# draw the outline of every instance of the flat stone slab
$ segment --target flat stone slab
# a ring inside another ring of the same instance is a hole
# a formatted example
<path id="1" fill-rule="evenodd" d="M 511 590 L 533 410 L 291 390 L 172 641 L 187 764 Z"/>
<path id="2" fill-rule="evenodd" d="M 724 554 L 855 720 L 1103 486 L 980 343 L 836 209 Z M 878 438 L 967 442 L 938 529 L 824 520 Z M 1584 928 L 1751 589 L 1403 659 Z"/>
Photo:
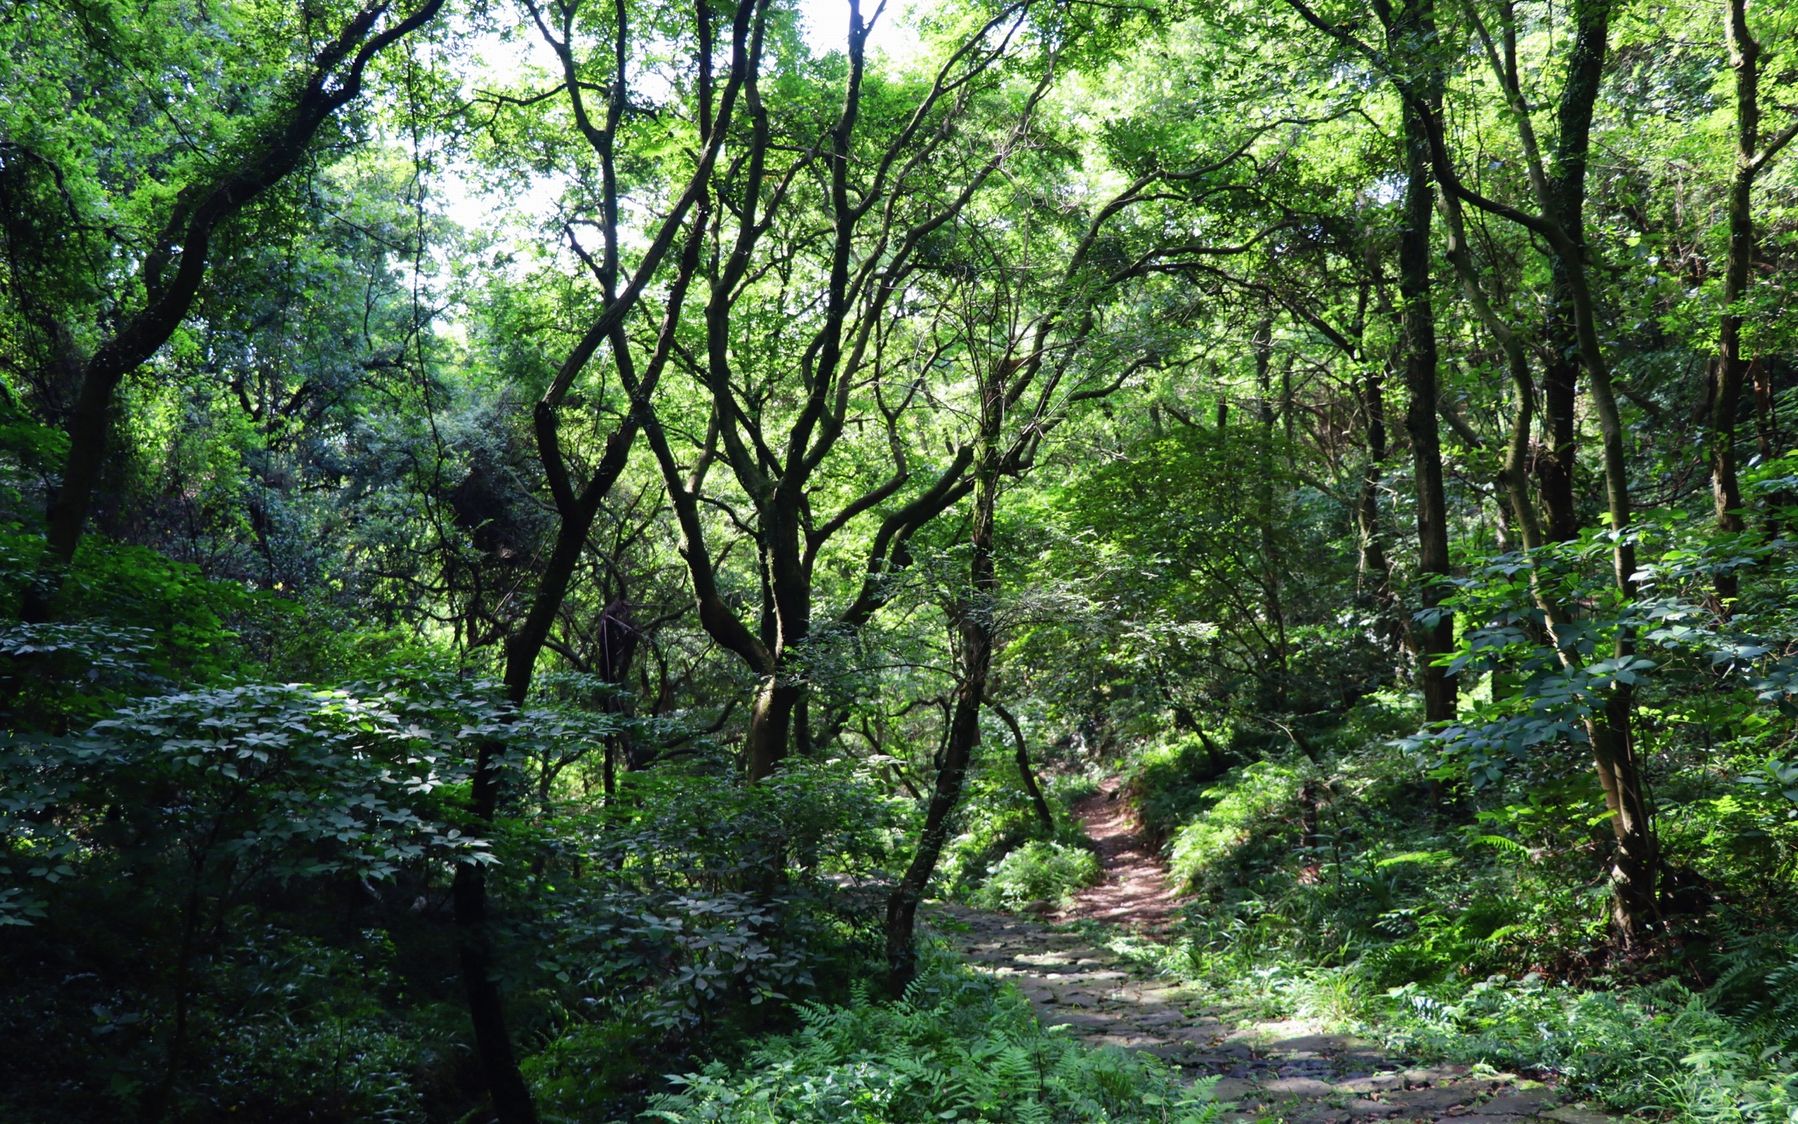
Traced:
<path id="1" fill-rule="evenodd" d="M 1474 1107 L 1474 1113 L 1480 1116 L 1518 1115 L 1529 1116 L 1538 1114 L 1554 1105 L 1556 1100 L 1552 1093 L 1544 1089 L 1531 1089 L 1503 1093 Z"/>
<path id="2" fill-rule="evenodd" d="M 1400 1111 L 1399 1107 L 1383 1102 L 1358 1097 L 1350 1100 L 1344 1106 L 1351 1116 L 1360 1119 L 1382 1119 L 1396 1115 Z"/>
<path id="3" fill-rule="evenodd" d="M 1385 1099 L 1409 1113 L 1445 1113 L 1449 1110 L 1475 1101 L 1482 1090 L 1449 1085 L 1404 1090 L 1391 1094 Z"/>

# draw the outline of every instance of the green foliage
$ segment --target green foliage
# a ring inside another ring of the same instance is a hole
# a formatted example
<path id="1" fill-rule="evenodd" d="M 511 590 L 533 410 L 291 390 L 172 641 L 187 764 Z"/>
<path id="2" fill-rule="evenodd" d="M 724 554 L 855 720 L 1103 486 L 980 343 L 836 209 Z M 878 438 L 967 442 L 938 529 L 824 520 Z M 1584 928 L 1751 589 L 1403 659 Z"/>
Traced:
<path id="1" fill-rule="evenodd" d="M 1164 841 L 1197 813 L 1202 805 L 1204 786 L 1220 778 L 1220 766 L 1225 764 L 1220 751 L 1213 752 L 1221 736 L 1209 731 L 1204 734 L 1168 732 L 1132 753 L 1125 773 L 1121 791 L 1132 801 L 1142 828 L 1152 840 Z"/>
<path id="2" fill-rule="evenodd" d="M 1172 874 L 1179 883 L 1193 890 L 1216 890 L 1250 866 L 1277 858 L 1292 845 L 1298 826 L 1299 806 L 1307 772 L 1299 767 L 1261 760 L 1231 771 L 1204 792 L 1202 810 L 1172 836 L 1169 846 Z"/>
<path id="3" fill-rule="evenodd" d="M 13 734 L 0 754 L 0 838 L 14 886 L 38 887 L 41 892 L 84 871 L 87 878 L 118 863 L 124 876 L 150 877 L 162 868 L 187 869 L 193 895 L 239 895 L 256 882 L 277 884 L 329 874 L 381 880 L 430 861 L 490 861 L 486 843 L 451 825 L 443 796 L 467 782 L 466 767 L 444 730 L 424 725 L 470 699 L 392 687 L 324 690 L 289 685 L 222 688 L 163 696 L 134 704 L 78 735 L 56 737 Z M 28 908 L 36 895 L 11 898 L 15 912 Z"/>
<path id="4" fill-rule="evenodd" d="M 230 625 L 249 611 L 256 599 L 239 584 L 207 580 L 195 566 L 174 562 L 154 551 L 89 537 L 63 582 L 61 604 L 82 606 L 80 616 L 37 625 L 16 622 L 0 626 L 0 675 L 10 688 L 14 722 L 28 726 L 62 727 L 97 717 L 131 697 L 170 683 L 210 683 L 245 669 L 245 653 Z M 0 600 L 16 606 L 28 584 L 41 578 L 36 569 L 43 538 L 14 528 L 0 528 Z"/>
<path id="5" fill-rule="evenodd" d="M 937 964 L 919 976 L 900 1001 L 877 1004 L 860 985 L 847 1006 L 803 1005 L 799 1033 L 758 1044 L 739 1067 L 719 1063 L 673 1079 L 680 1089 L 651 1099 L 649 1118 L 676 1122 L 710 1121 L 777 1124 L 883 1124 L 930 1119 L 970 1121 L 1195 1122 L 1218 1119 L 1221 1110 L 1209 1098 L 1210 1079 L 1184 1089 L 1163 1067 L 1144 1056 L 1083 1048 L 1062 1033 L 1043 1030 L 1017 989 Z"/>
<path id="6" fill-rule="evenodd" d="M 1622 992 L 1598 992 L 1553 985 L 1533 975 L 1517 980 L 1494 977 L 1451 992 L 1409 985 L 1391 992 L 1397 1018 L 1392 1039 L 1401 1046 L 1506 1069 L 1556 1072 L 1570 1087 L 1624 1109 L 1659 1111 L 1681 1121 L 1725 1121 L 1783 1122 L 1798 1104 L 1798 1088 L 1786 1060 L 1793 1044 L 1746 1033 L 1718 1012 L 1708 999 L 1671 980 Z"/>
<path id="7" fill-rule="evenodd" d="M 1048 904 L 1064 908 L 1070 904 L 1075 891 L 1098 882 L 1101 873 L 1099 860 L 1091 850 L 1054 841 L 1032 840 L 1007 853 L 989 872 L 985 881 L 973 895 L 974 903 L 990 907 L 1014 910 L 1037 904 Z"/>
<path id="8" fill-rule="evenodd" d="M 1042 826 L 1014 770 L 994 754 L 980 757 L 964 783 L 963 811 L 956 834 L 948 840 L 936 872 L 936 881 L 945 897 L 965 898 L 976 892 L 1008 854 L 1043 835 Z M 1057 821 L 1058 829 L 1066 830 L 1069 826 L 1065 808 Z M 1063 842 L 1077 843 L 1079 834 L 1075 828 L 1073 836 Z"/>
<path id="9" fill-rule="evenodd" d="M 395 945 L 385 933 L 370 931 L 328 942 L 271 928 L 251 931 L 237 947 L 224 949 L 209 973 L 208 987 L 220 1000 L 209 1016 L 217 1022 L 203 1095 L 209 1108 L 250 1118 L 304 1118 L 406 1122 L 427 1120 L 454 1043 L 398 1003 L 404 988 L 394 969 Z"/>
<path id="10" fill-rule="evenodd" d="M 606 5 L 565 5 L 564 60 L 485 6 L 387 53 L 361 106 L 327 127 L 296 173 L 211 234 L 206 281 L 164 346 L 111 391 L 98 503 L 46 623 L 0 623 L 0 1115 L 116 1119 L 169 1075 L 180 1116 L 448 1120 L 473 1114 L 445 890 L 458 863 L 486 863 L 497 964 L 530 1078 L 552 1112 L 585 1121 L 640 1109 L 655 1060 L 704 1069 L 660 1108 L 715 1119 L 1157 1119 L 1176 1114 L 1160 1075 L 1038 1031 L 1016 997 L 937 969 L 903 1003 L 826 1006 L 877 959 L 879 891 L 904 859 L 951 690 L 966 543 L 963 458 L 981 388 L 1007 377 L 995 689 L 1024 721 L 1059 814 L 1045 831 L 1003 753 L 978 757 L 932 890 L 1009 908 L 1064 899 L 1097 869 L 1068 813 L 1076 784 L 1114 773 L 1196 902 L 1168 960 L 1251 1002 L 1398 1019 L 1409 1047 L 1555 1071 L 1619 1104 L 1702 1120 L 1790 1115 L 1798 909 L 1798 454 L 1785 449 L 1798 393 L 1791 300 L 1798 158 L 1753 163 L 1757 250 L 1744 294 L 1725 293 L 1736 96 L 1715 11 L 1615 9 L 1578 231 L 1606 359 L 1616 374 L 1632 526 L 1610 530 L 1593 410 L 1528 421 L 1532 470 L 1570 469 L 1575 538 L 1517 554 L 1521 515 L 1493 482 L 1527 398 L 1450 275 L 1437 225 L 1431 300 L 1393 299 L 1403 159 L 1396 67 L 1443 61 L 1443 154 L 1492 201 L 1539 211 L 1511 101 L 1483 70 L 1482 26 L 1516 55 L 1518 98 L 1551 153 L 1574 6 L 1492 6 L 1485 21 L 1443 19 L 1433 43 L 1344 44 L 1376 25 L 1325 11 L 1326 33 L 1281 5 L 1031 6 L 1015 26 L 981 3 L 938 3 L 861 70 L 802 34 L 803 4 L 767 8 L 754 91 L 727 85 L 724 10 L 713 4 L 711 104 L 702 108 L 691 5 L 628 4 L 622 45 Z M 171 246 L 203 186 L 261 143 L 350 0 L 85 0 L 9 7 L 0 38 L 0 601 L 43 581 L 41 516 L 59 483 L 87 360 L 197 253 Z M 1585 727 L 1612 700 L 1623 704 L 1662 842 L 1661 917 L 1628 956 L 1607 943 L 1610 829 Z M 659 338 L 669 362 L 646 418 L 668 447 L 632 453 L 584 540 L 523 713 L 483 682 L 510 650 L 576 493 L 602 458 Z M 1457 259 L 1517 338 L 1537 386 L 1568 351 L 1566 294 L 1547 240 L 1487 209 Z M 1412 472 L 1440 432 L 1459 715 L 1421 734 L 1407 629 L 1421 618 L 1414 530 L 1435 521 Z M 790 719 L 797 762 L 751 787 L 734 761 L 750 697 L 771 672 L 804 697 Z M 1765 144 L 1790 124 L 1792 6 L 1759 3 Z M 722 157 L 658 269 L 642 262 L 726 104 Z M 1717 418 L 1718 333 L 1739 312 L 1752 386 L 1735 417 Z M 1746 530 L 1717 531 L 1706 460 L 1735 442 Z M 465 822 L 475 746 L 503 749 L 498 822 Z M 1439 346 L 1434 397 L 1399 388 L 1427 309 Z M 614 598 L 632 603 L 638 662 L 613 669 Z M 671 299 L 690 235 L 699 284 L 683 308 Z M 1610 568 L 1619 533 L 1637 550 L 1627 595 Z"/>
<path id="11" fill-rule="evenodd" d="M 845 766 L 792 762 L 765 783 L 748 787 L 729 773 L 703 767 L 627 774 L 614 799 L 593 812 L 567 816 L 545 838 L 532 834 L 517 841 L 537 857 L 536 871 L 514 889 L 515 901 L 529 910 L 510 938 L 515 981 L 534 996 L 547 1044 L 526 1068 L 548 1104 L 574 1119 L 621 1113 L 644 1088 L 643 1056 L 680 1059 L 783 1020 L 786 1006 L 804 998 L 840 994 L 847 978 L 872 970 L 877 950 L 877 899 L 855 889 L 889 853 L 891 810 Z"/>

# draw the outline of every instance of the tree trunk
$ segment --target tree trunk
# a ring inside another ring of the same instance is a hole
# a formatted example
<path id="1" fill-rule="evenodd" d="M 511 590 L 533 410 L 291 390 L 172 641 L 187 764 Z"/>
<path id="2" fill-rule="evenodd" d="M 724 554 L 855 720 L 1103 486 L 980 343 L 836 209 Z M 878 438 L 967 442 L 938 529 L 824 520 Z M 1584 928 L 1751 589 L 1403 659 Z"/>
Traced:
<path id="1" fill-rule="evenodd" d="M 1791 139 L 1790 129 L 1771 140 L 1763 152 L 1760 139 L 1759 68 L 1761 48 L 1747 25 L 1745 0 L 1726 0 L 1725 38 L 1735 79 L 1736 105 L 1736 159 L 1729 197 L 1729 231 L 1724 276 L 1724 310 L 1720 325 L 1719 356 L 1714 368 L 1709 439 L 1712 484 L 1717 526 L 1727 534 L 1745 530 L 1737 468 L 1736 431 L 1749 365 L 1742 346 L 1743 313 L 1741 305 L 1748 291 L 1757 246 L 1752 201 L 1754 182 L 1763 164 Z M 1719 571 L 1714 578 L 1719 611 L 1728 614 L 1740 589 L 1734 571 Z"/>
<path id="2" fill-rule="evenodd" d="M 1379 487 L 1389 449 L 1384 402 L 1384 370 L 1371 366 L 1360 384 L 1360 395 L 1365 435 L 1365 461 L 1360 476 L 1355 508 L 1358 550 L 1359 599 L 1363 605 L 1389 613 L 1393 607 L 1391 564 L 1385 552 L 1384 534 L 1379 515 Z"/>
<path id="3" fill-rule="evenodd" d="M 673 349 L 674 333 L 690 282 L 697 271 L 709 209 L 704 187 L 721 145 L 709 130 L 714 125 L 721 135 L 749 65 L 744 56 L 748 17 L 757 0 L 741 0 L 732 26 L 733 69 L 715 124 L 702 116 L 702 135 L 708 140 L 681 206 L 669 215 L 639 270 L 639 280 L 614 296 L 616 227 L 610 227 L 606 303 L 536 406 L 533 419 L 539 459 L 544 468 L 558 515 L 556 541 L 523 622 L 506 643 L 504 694 L 514 708 L 522 708 L 529 696 L 535 667 L 562 605 L 603 498 L 626 466 L 638 432 L 654 421 L 650 403 Z M 496 1116 L 502 1124 L 536 1124 L 534 1105 L 513 1051 L 498 979 L 483 865 L 467 861 L 457 866 L 452 886 L 462 977 L 479 1057 Z M 570 385 L 602 344 L 608 345 L 621 383 L 630 395 L 624 417 L 610 436 L 584 487 L 576 493 L 559 444 L 556 410 Z M 686 219 L 692 206 L 691 228 L 666 300 L 660 335 L 640 381 L 636 376 L 630 341 L 623 326 L 625 314 L 638 303 L 643 285 Z M 477 823 L 489 828 L 498 814 L 507 750 L 503 741 L 489 738 L 477 748 L 470 808 Z M 698 21 L 702 86 L 710 84 L 710 19 L 702 13 Z M 621 70 L 613 81 L 612 114 L 622 112 L 626 84 Z M 621 57 L 627 29 L 621 23 L 615 30 Z M 601 153 L 609 165 L 610 149 Z"/>
<path id="4" fill-rule="evenodd" d="M 1572 318 L 1572 340 L 1562 327 L 1549 338 L 1558 357 L 1576 357 L 1587 373 L 1601 433 L 1606 502 L 1613 535 L 1613 579 L 1625 602 L 1634 600 L 1636 589 L 1631 507 L 1623 429 L 1597 325 L 1596 302 L 1590 287 L 1583 215 L 1590 123 L 1600 88 L 1608 46 L 1611 0 L 1575 0 L 1572 8 L 1577 30 L 1558 110 L 1559 127 L 1552 171 L 1544 167 L 1516 67 L 1514 14 L 1508 5 L 1501 8 L 1503 48 L 1480 29 L 1487 58 L 1500 82 L 1527 158 L 1539 209 L 1535 217 L 1512 208 L 1498 208 L 1461 186 L 1448 152 L 1439 108 L 1408 91 L 1407 106 L 1426 116 L 1432 135 L 1432 154 L 1446 193 L 1473 201 L 1526 226 L 1546 243 L 1554 273 L 1554 296 Z M 1616 842 L 1612 873 L 1613 921 L 1619 939 L 1627 948 L 1645 942 L 1660 921 L 1655 886 L 1662 864 L 1644 777 L 1632 741 L 1633 691 L 1620 681 L 1608 690 L 1602 709 L 1586 716 L 1585 723 Z M 1451 208 L 1451 252 L 1476 308 L 1502 341 L 1523 401 L 1529 398 L 1521 350 L 1473 284 L 1459 212 Z M 1530 511 L 1519 463 L 1524 434 L 1514 428 L 1505 481 L 1527 546 L 1534 549 L 1542 531 L 1524 515 Z M 1572 616 L 1531 577 L 1562 664 L 1578 667 L 1578 651 L 1562 638 Z M 1566 531 L 1572 508 L 1550 493 L 1551 481 L 1542 481 L 1550 518 L 1547 534 L 1553 539 Z M 1620 624 L 1613 653 L 1620 660 L 1633 654 L 1636 640 L 1630 627 Z M 1552 384 L 1548 396 L 1551 415 L 1559 406 Z M 1551 361 L 1549 381 L 1562 377 Z M 1521 425 L 1528 417 L 1520 406 Z"/>
<path id="5" fill-rule="evenodd" d="M 786 755 L 792 732 L 794 714 L 800 699 L 801 687 L 783 679 L 776 673 L 764 677 L 755 697 L 745 744 L 745 767 L 750 782 L 757 782 L 770 776 Z"/>
<path id="6" fill-rule="evenodd" d="M 1433 208 L 1428 131 L 1422 115 L 1429 110 L 1406 101 L 1402 131 L 1406 177 L 1398 255 L 1404 371 L 1407 393 L 1406 428 L 1410 439 L 1417 504 L 1420 598 L 1423 614 L 1435 616 L 1416 625 L 1417 674 L 1425 705 L 1425 721 L 1433 723 L 1452 720 L 1456 713 L 1457 685 L 1437 661 L 1454 649 L 1453 615 L 1437 611 L 1450 571 L 1438 414 L 1438 356 L 1431 293 L 1430 245 Z M 1407 5 L 1390 32 L 1395 43 L 1430 41 L 1434 36 L 1433 7 L 1425 0 Z M 1427 81 L 1424 96 L 1431 106 L 1439 103 L 1439 81 Z M 1432 65 L 1425 73 L 1439 73 Z"/>
<path id="7" fill-rule="evenodd" d="M 1753 380 L 1755 403 L 1756 431 L 1759 451 L 1762 458 L 1769 460 L 1778 455 L 1779 438 L 1771 366 L 1763 360 L 1750 363 Z"/>
<path id="8" fill-rule="evenodd" d="M 1262 592 L 1271 629 L 1273 649 L 1268 662 L 1272 665 L 1261 686 L 1262 704 L 1272 710 L 1284 710 L 1288 702 L 1288 656 L 1277 543 L 1274 528 L 1276 501 L 1274 486 L 1273 449 L 1276 421 L 1271 372 L 1272 351 L 1271 342 L 1272 316 L 1263 316 L 1254 329 L 1251 341 L 1256 371 L 1259 420 L 1260 424 L 1257 472 L 1257 494 Z"/>
<path id="9" fill-rule="evenodd" d="M 1549 315 L 1544 329 L 1552 351 L 1543 373 L 1543 409 L 1548 435 L 1547 447 L 1538 451 L 1535 461 L 1537 484 L 1546 518 L 1545 531 L 1550 541 L 1570 541 L 1578 537 L 1579 523 L 1573 483 L 1577 454 L 1576 400 L 1578 363 L 1560 348 L 1569 330 L 1566 326 L 1567 315 L 1559 296 L 1551 296 Z"/>
<path id="10" fill-rule="evenodd" d="M 1005 724 L 1013 739 L 1015 752 L 1014 756 L 1022 784 L 1031 801 L 1036 815 L 1045 835 L 1052 835 L 1055 828 L 1054 816 L 1033 772 L 1029 756 L 1027 743 L 1020 725 L 1015 716 L 1003 705 L 990 698 L 985 703 Z"/>
<path id="11" fill-rule="evenodd" d="M 994 520 L 1002 456 L 998 438 L 1005 410 L 1004 365 L 998 367 L 982 388 L 980 451 L 974 469 L 975 490 L 971 525 L 970 589 L 958 615 L 962 670 L 947 728 L 947 734 L 915 855 L 887 901 L 885 938 L 890 990 L 900 994 L 916 975 L 915 915 L 947 839 L 951 817 L 960 801 L 967 768 L 980 739 L 979 716 L 990 673 L 995 629 L 994 613 L 997 583 L 993 552 Z"/>
<path id="12" fill-rule="evenodd" d="M 1599 422 L 1607 508 L 1614 538 L 1613 578 L 1625 602 L 1633 600 L 1636 592 L 1632 515 L 1622 423 L 1598 331 L 1596 302 L 1590 287 L 1582 213 L 1589 124 L 1599 89 L 1608 42 L 1609 0 L 1586 0 L 1573 6 L 1579 27 L 1561 110 L 1561 128 L 1556 175 L 1563 197 L 1543 201 L 1557 230 L 1552 245 L 1571 297 L 1580 357 L 1588 376 L 1594 410 Z M 1612 873 L 1613 921 L 1626 948 L 1645 944 L 1660 921 L 1654 884 L 1660 873 L 1659 847 L 1640 763 L 1633 746 L 1633 688 L 1618 682 L 1610 690 L 1603 711 L 1592 715 L 1587 723 L 1600 781 L 1604 787 L 1617 847 Z M 1619 625 L 1613 655 L 1621 660 L 1635 653 L 1635 636 L 1627 625 Z"/>

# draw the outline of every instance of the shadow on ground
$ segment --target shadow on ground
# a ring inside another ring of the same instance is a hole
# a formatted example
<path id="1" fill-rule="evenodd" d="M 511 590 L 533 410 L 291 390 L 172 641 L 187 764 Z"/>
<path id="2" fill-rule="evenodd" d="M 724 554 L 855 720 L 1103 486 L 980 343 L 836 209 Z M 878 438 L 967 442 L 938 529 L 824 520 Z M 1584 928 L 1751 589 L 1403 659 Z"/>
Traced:
<path id="1" fill-rule="evenodd" d="M 1045 1025 L 1065 1025 L 1090 1044 L 1150 1052 L 1195 1079 L 1217 1075 L 1217 1099 L 1235 1105 L 1225 1120 L 1336 1124 L 1364 1121 L 1458 1121 L 1467 1124 L 1507 1124 L 1546 1119 L 1566 1124 L 1601 1124 L 1618 1118 L 1569 1104 L 1549 1085 L 1510 1075 L 1474 1075 L 1464 1065 L 1420 1065 L 1366 1043 L 1301 1021 L 1243 1023 L 1202 1007 L 1193 994 L 1094 944 L 1080 934 L 1034 918 L 941 905 L 930 915 L 935 926 L 977 969 L 1013 982 L 1029 997 Z M 1081 893 L 1065 917 L 1098 920 L 1151 932 L 1161 930 L 1178 904 L 1159 856 L 1141 844 L 1121 802 L 1104 792 L 1077 808 L 1104 861 L 1104 882 Z"/>

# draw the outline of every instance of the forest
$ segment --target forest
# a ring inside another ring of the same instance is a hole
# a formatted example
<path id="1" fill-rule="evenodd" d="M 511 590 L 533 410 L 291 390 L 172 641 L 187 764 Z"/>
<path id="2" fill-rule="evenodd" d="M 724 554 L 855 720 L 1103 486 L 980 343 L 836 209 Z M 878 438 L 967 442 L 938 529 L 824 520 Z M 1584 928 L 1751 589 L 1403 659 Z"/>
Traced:
<path id="1" fill-rule="evenodd" d="M 9 1122 L 676 1122 L 1798 1122 L 1798 144 L 1798 5 L 1762 0 L 10 0 L 0 8 L 0 1108 Z"/>

